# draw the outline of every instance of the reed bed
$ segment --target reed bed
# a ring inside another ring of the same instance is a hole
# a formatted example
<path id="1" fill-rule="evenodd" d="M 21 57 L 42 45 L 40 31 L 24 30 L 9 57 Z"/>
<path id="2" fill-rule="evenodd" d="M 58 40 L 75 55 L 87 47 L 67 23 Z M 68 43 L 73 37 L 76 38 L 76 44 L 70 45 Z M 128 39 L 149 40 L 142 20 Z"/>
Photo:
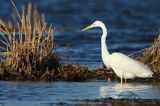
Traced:
<path id="1" fill-rule="evenodd" d="M 89 67 L 83 66 L 82 66 L 74 64 L 66 64 L 62 65 L 61 67 L 59 67 L 57 75 L 54 77 L 57 79 L 59 79 L 63 81 L 85 81 L 90 79 L 91 77 L 91 71 L 87 68 Z"/>
<path id="2" fill-rule="evenodd" d="M 154 73 L 159 73 L 160 71 L 160 33 L 156 38 L 151 47 L 146 50 L 143 55 L 144 56 L 139 56 L 138 59 L 139 60 L 144 63 L 151 67 L 152 71 L 156 72 Z"/>
<path id="3" fill-rule="evenodd" d="M 98 68 L 94 70 L 93 70 L 92 74 L 92 78 L 101 80 L 105 80 L 104 79 L 108 81 L 114 81 L 119 79 L 115 74 L 113 70 L 109 69 L 105 68 L 107 67 L 101 67 L 103 68 Z"/>
<path id="4" fill-rule="evenodd" d="M 25 13 L 25 7 L 22 11 L 22 15 L 20 16 L 19 14 L 20 21 L 21 22 L 17 21 L 17 27 L 18 31 L 16 32 L 15 30 L 12 32 L 9 31 L 7 26 L 1 21 L 0 20 L 1 30 L 1 36 L 2 36 L 4 40 L 1 40 L 1 44 L 3 44 L 0 46 L 4 51 L 0 53 L 6 56 L 5 66 L 4 70 L 10 73 L 18 75 L 24 78 L 38 79 L 46 73 L 46 71 L 51 70 L 51 71 L 57 69 L 60 65 L 59 59 L 55 52 L 54 35 L 54 31 L 51 24 L 49 28 L 47 28 L 47 24 L 44 17 L 41 17 L 36 9 L 32 9 L 32 5 L 28 3 L 27 13 Z"/>

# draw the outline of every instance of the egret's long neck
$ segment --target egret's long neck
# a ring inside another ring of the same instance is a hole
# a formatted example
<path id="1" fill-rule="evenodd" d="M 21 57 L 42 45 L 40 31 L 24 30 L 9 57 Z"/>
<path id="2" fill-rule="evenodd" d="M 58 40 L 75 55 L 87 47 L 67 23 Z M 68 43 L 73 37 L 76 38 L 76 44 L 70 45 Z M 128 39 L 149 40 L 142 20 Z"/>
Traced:
<path id="1" fill-rule="evenodd" d="M 100 27 L 102 28 L 103 34 L 102 32 L 101 43 L 101 48 L 102 58 L 103 56 L 107 58 L 109 55 L 110 55 L 106 45 L 106 40 L 107 34 L 107 30 L 104 24 L 103 23 Z"/>

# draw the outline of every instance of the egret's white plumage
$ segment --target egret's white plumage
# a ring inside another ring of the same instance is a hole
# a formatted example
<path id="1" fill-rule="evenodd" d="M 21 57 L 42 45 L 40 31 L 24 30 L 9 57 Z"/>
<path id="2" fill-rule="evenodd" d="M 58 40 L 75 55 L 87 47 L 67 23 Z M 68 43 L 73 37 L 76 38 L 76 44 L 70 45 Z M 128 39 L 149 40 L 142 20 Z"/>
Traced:
<path id="1" fill-rule="evenodd" d="M 109 52 L 106 45 L 107 30 L 103 22 L 99 21 L 97 21 L 95 22 L 89 26 L 82 30 L 83 31 L 87 30 L 94 27 L 100 27 L 102 29 L 103 33 L 101 39 L 101 47 L 102 59 L 107 68 L 112 68 L 116 74 L 117 76 L 121 78 L 121 83 L 123 78 L 126 79 L 132 79 L 136 77 L 143 77 L 141 78 L 151 77 L 153 74 L 153 72 L 145 65 L 140 62 L 129 57 L 121 53 L 115 53 L 109 54 Z"/>

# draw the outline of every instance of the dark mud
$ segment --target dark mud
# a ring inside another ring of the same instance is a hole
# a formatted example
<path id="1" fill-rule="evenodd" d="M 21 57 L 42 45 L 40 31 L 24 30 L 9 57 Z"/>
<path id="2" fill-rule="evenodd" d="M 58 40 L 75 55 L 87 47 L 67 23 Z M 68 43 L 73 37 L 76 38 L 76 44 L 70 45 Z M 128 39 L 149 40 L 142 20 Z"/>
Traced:
<path id="1" fill-rule="evenodd" d="M 106 98 L 104 99 L 87 100 L 81 100 L 77 102 L 80 102 L 75 105 L 86 106 L 98 106 L 96 105 L 101 106 L 159 106 L 160 104 L 160 99 L 153 99 L 155 100 L 149 99 L 118 99 L 108 98 Z M 58 105 L 62 104 L 63 103 L 59 103 Z M 63 104 L 65 104 L 64 102 Z"/>
<path id="2" fill-rule="evenodd" d="M 44 81 L 48 82 L 55 81 L 59 81 L 78 82 L 88 81 L 95 80 L 105 80 L 110 82 L 111 81 L 119 81 L 120 83 L 120 78 L 117 77 L 113 70 L 109 70 L 106 68 L 100 68 L 93 70 L 89 70 L 88 67 L 84 66 L 77 65 L 73 64 L 66 64 L 61 66 L 56 70 L 47 71 L 40 77 L 24 76 L 23 73 L 18 73 L 7 70 L 8 69 L 4 70 L 1 67 L 0 74 L 0 80 L 9 81 L 31 81 L 35 82 L 40 81 Z M 154 77 L 148 78 L 142 78 L 128 79 L 127 82 L 133 82 L 150 83 L 155 83 L 160 81 L 160 74 L 155 72 L 153 76 Z M 2 62 L 1 65 L 2 67 Z"/>

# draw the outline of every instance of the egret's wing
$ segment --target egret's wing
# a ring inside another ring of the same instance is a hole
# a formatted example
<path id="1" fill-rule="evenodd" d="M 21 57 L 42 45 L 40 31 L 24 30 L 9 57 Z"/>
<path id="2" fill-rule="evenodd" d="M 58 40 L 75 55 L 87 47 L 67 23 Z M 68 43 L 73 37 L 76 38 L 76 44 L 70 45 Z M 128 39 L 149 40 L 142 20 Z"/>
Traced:
<path id="1" fill-rule="evenodd" d="M 145 65 L 140 62 L 129 57 L 123 54 L 119 53 L 114 53 L 112 54 L 111 55 L 111 60 L 112 58 L 111 65 L 111 66 L 117 69 L 123 70 L 124 72 L 133 73 L 137 75 L 135 76 L 142 77 L 152 76 L 153 72 Z"/>

